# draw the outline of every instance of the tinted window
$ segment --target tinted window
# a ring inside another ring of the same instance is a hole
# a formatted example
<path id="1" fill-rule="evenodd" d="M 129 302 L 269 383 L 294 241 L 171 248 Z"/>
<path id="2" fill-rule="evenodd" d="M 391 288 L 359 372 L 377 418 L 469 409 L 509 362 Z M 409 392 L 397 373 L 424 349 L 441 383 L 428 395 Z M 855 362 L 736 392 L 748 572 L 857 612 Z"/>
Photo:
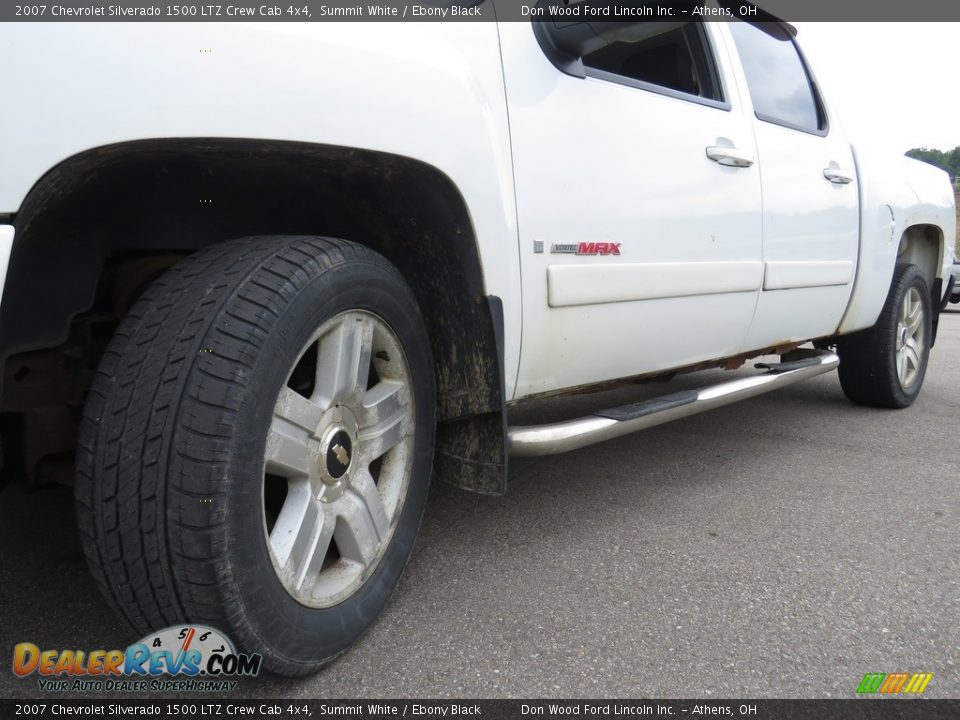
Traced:
<path id="1" fill-rule="evenodd" d="M 761 119 L 784 124 L 808 131 L 815 131 L 823 129 L 821 114 L 805 67 L 791 36 L 784 32 L 767 32 L 747 22 L 731 21 L 729 25 L 740 55 L 756 114 Z"/>
<path id="2" fill-rule="evenodd" d="M 603 73 L 615 75 L 684 93 L 714 100 L 722 100 L 719 84 L 703 31 L 697 23 L 677 23 L 650 22 L 634 24 L 616 40 L 597 50 L 583 56 L 582 61 L 589 74 L 602 77 Z"/>

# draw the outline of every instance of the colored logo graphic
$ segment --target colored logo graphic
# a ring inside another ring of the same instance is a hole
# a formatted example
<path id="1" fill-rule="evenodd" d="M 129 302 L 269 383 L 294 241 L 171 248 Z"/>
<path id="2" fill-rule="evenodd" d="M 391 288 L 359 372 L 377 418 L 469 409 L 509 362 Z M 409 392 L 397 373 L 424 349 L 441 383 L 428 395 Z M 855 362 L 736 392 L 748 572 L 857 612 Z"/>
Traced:
<path id="1" fill-rule="evenodd" d="M 882 673 L 866 673 L 855 692 L 859 694 L 922 694 L 933 677 L 933 673 L 911 673 L 901 672 L 888 674 Z"/>
<path id="2" fill-rule="evenodd" d="M 259 654 L 237 653 L 233 643 L 216 629 L 200 625 L 170 627 L 145 637 L 124 650 L 75 650 L 41 649 L 33 643 L 21 643 L 14 646 L 13 672 L 20 677 L 26 677 L 34 673 L 44 677 L 69 676 L 115 677 L 132 676 L 155 677 L 166 675 L 194 677 L 198 675 L 222 677 L 238 676 L 253 676 L 258 675 L 262 658 Z"/>
<path id="3" fill-rule="evenodd" d="M 551 244 L 551 253 L 585 255 L 621 255 L 620 248 L 623 243 L 593 242 L 578 242 L 580 243 L 560 244 Z"/>

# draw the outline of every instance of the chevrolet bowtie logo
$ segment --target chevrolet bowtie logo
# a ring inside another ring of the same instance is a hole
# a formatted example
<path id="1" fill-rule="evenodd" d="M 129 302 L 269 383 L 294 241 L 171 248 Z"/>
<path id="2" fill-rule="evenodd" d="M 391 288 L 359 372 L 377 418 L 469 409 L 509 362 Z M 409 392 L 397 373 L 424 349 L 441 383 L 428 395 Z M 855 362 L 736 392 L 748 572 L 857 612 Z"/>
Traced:
<path id="1" fill-rule="evenodd" d="M 350 459 L 349 455 L 345 448 L 341 444 L 337 444 L 332 447 L 332 451 L 339 463 L 343 465 L 347 465 Z"/>

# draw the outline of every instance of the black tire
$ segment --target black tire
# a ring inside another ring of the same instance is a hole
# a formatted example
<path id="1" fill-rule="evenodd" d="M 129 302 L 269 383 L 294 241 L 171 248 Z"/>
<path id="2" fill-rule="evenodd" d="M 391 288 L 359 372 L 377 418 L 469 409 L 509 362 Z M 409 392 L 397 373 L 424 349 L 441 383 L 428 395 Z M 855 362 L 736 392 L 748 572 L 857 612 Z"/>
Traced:
<path id="1" fill-rule="evenodd" d="M 120 326 L 100 364 L 86 407 L 80 434 L 75 492 L 82 543 L 92 571 L 107 601 L 142 635 L 177 623 L 203 623 L 226 633 L 242 652 L 263 654 L 263 668 L 279 675 L 300 676 L 319 669 L 359 638 L 383 610 L 410 556 L 426 502 L 433 457 L 435 430 L 434 378 L 427 334 L 414 296 L 398 271 L 382 255 L 341 239 L 298 237 L 254 237 L 218 244 L 182 261 L 149 287 Z M 313 608 L 299 603 L 285 590 L 271 564 L 263 517 L 264 451 L 273 406 L 303 345 L 326 319 L 355 308 L 377 314 L 398 337 L 409 367 L 414 402 L 412 471 L 394 531 L 371 575 L 352 595 L 333 607 Z"/>
<path id="2" fill-rule="evenodd" d="M 887 299 L 874 327 L 838 339 L 837 351 L 840 358 L 839 375 L 841 386 L 846 396 L 855 403 L 869 406 L 899 409 L 910 406 L 920 393 L 926 370 L 932 333 L 932 305 L 930 292 L 922 273 L 916 265 L 899 263 L 896 267 Z M 922 328 L 924 340 L 916 377 L 906 388 L 902 385 L 897 368 L 897 343 L 899 312 L 905 296 L 914 288 L 918 293 L 922 309 Z"/>

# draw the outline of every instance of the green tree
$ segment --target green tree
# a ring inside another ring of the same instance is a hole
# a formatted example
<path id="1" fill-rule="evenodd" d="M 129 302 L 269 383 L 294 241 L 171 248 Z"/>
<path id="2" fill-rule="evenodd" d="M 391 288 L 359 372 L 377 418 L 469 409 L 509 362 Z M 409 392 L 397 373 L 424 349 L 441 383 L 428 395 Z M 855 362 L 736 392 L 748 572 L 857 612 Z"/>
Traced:
<path id="1" fill-rule="evenodd" d="M 960 146 L 958 146 L 947 152 L 936 149 L 922 148 L 914 148 L 906 152 L 906 156 L 926 162 L 942 169 L 948 173 L 954 181 L 960 174 Z"/>
<path id="2" fill-rule="evenodd" d="M 960 176 L 960 146 L 956 146 L 948 155 L 948 171 L 955 179 Z"/>

